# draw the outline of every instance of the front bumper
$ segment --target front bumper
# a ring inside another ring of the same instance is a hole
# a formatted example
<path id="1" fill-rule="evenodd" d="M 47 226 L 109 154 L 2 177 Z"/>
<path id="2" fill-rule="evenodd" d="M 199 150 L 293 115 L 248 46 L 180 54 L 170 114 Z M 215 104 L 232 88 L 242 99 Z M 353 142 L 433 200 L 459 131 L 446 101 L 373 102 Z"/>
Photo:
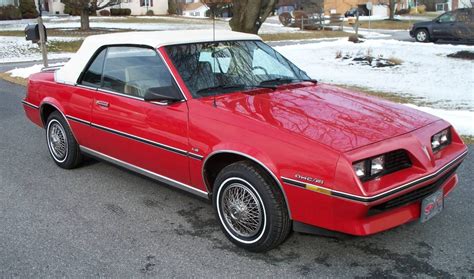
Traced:
<path id="1" fill-rule="evenodd" d="M 303 213 L 293 217 L 295 221 L 308 225 L 353 235 L 362 236 L 373 234 L 396 227 L 405 223 L 420 219 L 421 201 L 435 191 L 442 189 L 445 197 L 457 186 L 458 178 L 455 172 L 467 154 L 467 149 L 435 172 L 375 196 L 365 197 L 347 194 L 327 189 L 330 192 L 316 191 L 306 191 L 306 195 L 310 195 L 307 199 L 301 200 L 301 206 L 306 209 Z M 302 185 L 296 185 L 295 181 L 284 179 L 285 184 L 303 188 Z M 286 193 L 291 196 L 295 188 Z M 307 183 L 304 187 L 308 189 Z"/>

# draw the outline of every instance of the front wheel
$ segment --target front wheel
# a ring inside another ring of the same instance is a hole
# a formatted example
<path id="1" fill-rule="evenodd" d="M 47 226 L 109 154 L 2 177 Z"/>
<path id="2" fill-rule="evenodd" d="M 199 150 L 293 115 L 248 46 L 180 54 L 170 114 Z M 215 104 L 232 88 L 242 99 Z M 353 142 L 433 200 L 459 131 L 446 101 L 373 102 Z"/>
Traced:
<path id="1" fill-rule="evenodd" d="M 219 174 L 214 184 L 213 197 L 213 204 L 222 229 L 227 238 L 238 246 L 253 252 L 261 252 L 270 250 L 281 244 L 287 237 L 290 231 L 290 221 L 286 204 L 283 194 L 273 181 L 270 176 L 249 162 L 242 161 L 230 165 L 224 168 Z"/>
<path id="2" fill-rule="evenodd" d="M 417 42 L 428 42 L 430 41 L 430 37 L 428 31 L 425 29 L 418 29 L 415 34 L 415 38 Z"/>

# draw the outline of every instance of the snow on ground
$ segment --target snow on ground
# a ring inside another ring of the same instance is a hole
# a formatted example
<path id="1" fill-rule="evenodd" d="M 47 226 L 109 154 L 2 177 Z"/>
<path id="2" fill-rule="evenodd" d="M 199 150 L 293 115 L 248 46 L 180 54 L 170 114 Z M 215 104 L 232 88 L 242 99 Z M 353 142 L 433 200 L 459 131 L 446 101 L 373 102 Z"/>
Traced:
<path id="1" fill-rule="evenodd" d="M 0 63 L 20 62 L 25 61 L 34 61 L 42 59 L 40 51 L 38 45 L 28 41 L 26 41 L 24 37 L 20 37 L 0 36 Z M 67 58 L 72 55 L 69 53 L 49 53 L 48 56 L 51 59 Z M 47 41 L 72 41 L 77 40 L 77 38 L 61 37 L 49 37 Z"/>
<path id="2" fill-rule="evenodd" d="M 10 76 L 14 77 L 18 77 L 26 79 L 27 78 L 32 74 L 40 72 L 43 68 L 43 65 L 41 64 L 37 64 L 32 66 L 23 68 L 16 68 L 7 72 Z M 49 65 L 51 67 L 63 65 L 63 63 L 57 63 Z"/>
<path id="3" fill-rule="evenodd" d="M 439 117 L 447 121 L 453 125 L 458 133 L 462 135 L 469 135 L 474 136 L 474 111 L 458 110 L 452 110 L 436 109 L 428 107 L 422 107 L 411 104 L 405 104 L 408 106 L 425 112 Z"/>
<path id="4" fill-rule="evenodd" d="M 186 17 L 156 16 L 149 17 L 139 16 L 141 17 L 90 17 L 90 27 L 95 28 L 120 29 L 141 30 L 153 30 L 157 31 L 168 30 L 178 30 L 207 29 L 212 28 L 212 21 L 208 19 L 201 19 Z M 80 27 L 80 18 L 76 16 L 62 16 L 60 17 L 48 17 L 44 19 L 44 23 L 47 28 L 67 29 Z M 0 30 L 5 31 L 23 31 L 28 24 L 35 24 L 37 20 L 30 20 L 0 21 Z M 279 33 L 299 31 L 299 28 L 292 28 L 284 27 L 279 23 L 265 22 L 261 28 L 260 33 Z M 217 29 L 221 29 L 230 30 L 228 20 L 223 20 L 219 19 L 215 21 Z"/>
<path id="5" fill-rule="evenodd" d="M 462 50 L 474 51 L 474 46 L 456 45 L 444 45 L 403 42 L 392 40 L 368 40 L 363 43 L 357 44 L 349 42 L 345 39 L 327 41 L 310 44 L 301 44 L 276 47 L 283 54 L 307 72 L 312 77 L 327 83 L 364 87 L 370 90 L 394 93 L 403 96 L 414 98 L 417 104 L 426 105 L 431 107 L 451 110 L 458 109 L 474 111 L 474 65 L 472 61 L 449 58 L 445 55 Z M 369 66 L 357 65 L 347 60 L 336 59 L 336 54 L 339 50 L 343 54 L 365 54 L 370 51 L 374 57 L 381 55 L 386 58 L 394 58 L 402 60 L 402 65 L 391 68 L 373 68 Z"/>

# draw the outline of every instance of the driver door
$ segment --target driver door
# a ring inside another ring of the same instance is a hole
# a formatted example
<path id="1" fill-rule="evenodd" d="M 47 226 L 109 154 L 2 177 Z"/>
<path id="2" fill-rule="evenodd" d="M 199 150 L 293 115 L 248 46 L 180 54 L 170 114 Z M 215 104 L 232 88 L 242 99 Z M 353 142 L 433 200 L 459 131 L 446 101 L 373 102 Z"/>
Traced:
<path id="1" fill-rule="evenodd" d="M 455 25 L 456 18 L 454 13 L 452 12 L 447 12 L 439 17 L 435 22 L 433 26 L 433 30 L 434 38 L 439 39 L 453 39 L 453 32 Z"/>
<path id="2" fill-rule="evenodd" d="M 113 161 L 128 167 L 132 166 L 147 175 L 151 174 L 158 174 L 162 180 L 172 179 L 185 184 L 189 184 L 189 170 L 187 153 L 188 147 L 188 108 L 183 96 L 179 96 L 183 101 L 171 103 L 148 102 L 144 101 L 144 96 L 149 90 L 159 88 L 170 88 L 176 86 L 172 77 L 158 53 L 154 49 L 135 46 L 109 46 L 106 51 L 101 80 L 101 85 L 95 93 L 91 119 L 93 143 L 90 147 L 93 151 L 106 156 Z M 169 90 L 169 94 L 181 94 L 180 91 Z"/>

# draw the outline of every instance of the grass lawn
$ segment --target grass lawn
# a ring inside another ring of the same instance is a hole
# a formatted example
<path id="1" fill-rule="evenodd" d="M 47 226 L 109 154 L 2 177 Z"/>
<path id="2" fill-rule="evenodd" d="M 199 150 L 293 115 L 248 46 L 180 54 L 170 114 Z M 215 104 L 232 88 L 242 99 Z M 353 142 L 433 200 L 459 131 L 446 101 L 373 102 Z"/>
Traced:
<path id="1" fill-rule="evenodd" d="M 48 37 L 86 37 L 92 35 L 104 34 L 108 33 L 117 32 L 126 32 L 132 30 L 126 29 L 106 29 L 96 28 L 89 31 L 82 31 L 78 29 L 74 28 L 68 29 L 56 29 L 52 28 L 48 30 Z M 25 36 L 24 31 L 16 30 L 9 30 L 5 31 L 0 31 L 0 36 L 14 36 L 21 37 Z"/>
<path id="2" fill-rule="evenodd" d="M 83 41 L 84 40 L 78 39 L 80 40 L 70 41 L 52 41 L 48 42 L 48 52 L 77 52 L 77 51 L 80 47 Z"/>
<path id="3" fill-rule="evenodd" d="M 286 33 L 264 34 L 260 34 L 260 38 L 261 36 L 264 41 L 273 41 L 294 40 L 304 40 L 313 39 L 330 38 L 347 37 L 352 34 L 350 33 L 339 31 L 333 31 L 323 30 L 321 31 L 308 31 L 300 32 Z"/>
<path id="4" fill-rule="evenodd" d="M 370 24 L 371 29 L 379 29 L 400 30 L 405 30 L 410 29 L 411 26 L 416 22 L 418 22 L 418 20 L 409 21 L 409 20 L 377 20 L 375 21 L 371 21 Z M 369 22 L 367 21 L 360 21 L 359 23 L 361 28 L 368 28 L 369 26 Z M 352 27 L 352 25 L 351 25 L 346 22 L 345 21 L 344 26 L 348 26 Z"/>
<path id="5" fill-rule="evenodd" d="M 25 79 L 18 77 L 13 77 L 9 74 L 7 73 L 0 73 L 0 79 L 2 79 L 10 82 L 13 83 L 25 86 L 27 85 L 27 79 Z"/>

